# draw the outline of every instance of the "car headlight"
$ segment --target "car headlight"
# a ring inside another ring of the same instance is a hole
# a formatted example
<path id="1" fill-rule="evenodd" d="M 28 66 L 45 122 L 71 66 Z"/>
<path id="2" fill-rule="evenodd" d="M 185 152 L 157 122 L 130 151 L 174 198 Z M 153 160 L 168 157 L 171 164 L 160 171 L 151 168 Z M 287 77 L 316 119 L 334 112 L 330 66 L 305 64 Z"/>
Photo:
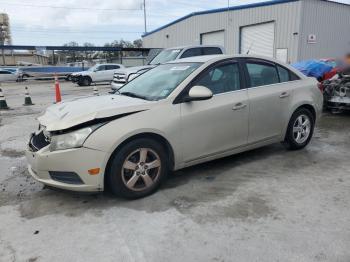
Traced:
<path id="1" fill-rule="evenodd" d="M 95 125 L 84 128 L 64 134 L 54 135 L 51 136 L 50 151 L 54 151 L 68 149 L 80 147 L 82 147 L 87 138 L 97 129 L 104 124 L 98 124 L 96 125 Z"/>

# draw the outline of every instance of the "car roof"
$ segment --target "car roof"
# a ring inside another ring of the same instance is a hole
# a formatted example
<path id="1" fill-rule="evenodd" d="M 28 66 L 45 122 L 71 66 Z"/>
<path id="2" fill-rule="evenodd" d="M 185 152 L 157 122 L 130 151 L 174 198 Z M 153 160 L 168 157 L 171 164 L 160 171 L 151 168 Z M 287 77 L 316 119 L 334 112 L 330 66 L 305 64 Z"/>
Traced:
<path id="1" fill-rule="evenodd" d="M 188 45 L 186 46 L 180 46 L 168 48 L 163 49 L 165 50 L 167 50 L 182 49 L 198 48 L 209 47 L 213 47 L 223 49 L 223 47 L 219 45 Z"/>
<path id="2" fill-rule="evenodd" d="M 174 63 L 191 62 L 196 63 L 200 62 L 203 63 L 212 61 L 225 59 L 244 58 L 261 59 L 269 61 L 280 64 L 284 64 L 283 63 L 273 58 L 269 57 L 254 55 L 243 55 L 241 54 L 229 55 L 228 55 L 219 54 L 215 55 L 195 56 L 181 59 L 179 59 L 172 61 L 167 62 L 170 63 Z"/>
<path id="3" fill-rule="evenodd" d="M 279 61 L 273 58 L 269 57 L 254 55 L 249 55 L 238 54 L 234 55 L 215 55 L 197 56 L 180 59 L 168 62 L 167 64 L 188 63 L 213 63 L 221 60 L 239 58 L 243 58 L 260 59 L 272 62 L 278 64 L 282 65 L 290 70 L 299 76 L 299 77 L 304 79 L 305 77 L 302 73 L 293 67 L 289 65 Z"/>
<path id="4" fill-rule="evenodd" d="M 103 63 L 99 64 L 96 64 L 96 66 L 107 65 L 116 65 L 120 66 L 122 64 L 110 63 Z"/>

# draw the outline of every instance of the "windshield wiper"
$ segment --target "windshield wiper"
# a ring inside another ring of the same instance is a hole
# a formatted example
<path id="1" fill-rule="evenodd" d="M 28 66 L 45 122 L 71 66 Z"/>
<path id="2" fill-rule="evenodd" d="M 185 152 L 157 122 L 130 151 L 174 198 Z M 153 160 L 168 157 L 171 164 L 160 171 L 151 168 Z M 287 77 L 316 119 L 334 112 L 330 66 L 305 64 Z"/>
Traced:
<path id="1" fill-rule="evenodd" d="M 144 100 L 148 100 L 146 96 L 144 96 L 130 92 L 122 92 L 119 94 L 135 98 L 139 98 Z"/>

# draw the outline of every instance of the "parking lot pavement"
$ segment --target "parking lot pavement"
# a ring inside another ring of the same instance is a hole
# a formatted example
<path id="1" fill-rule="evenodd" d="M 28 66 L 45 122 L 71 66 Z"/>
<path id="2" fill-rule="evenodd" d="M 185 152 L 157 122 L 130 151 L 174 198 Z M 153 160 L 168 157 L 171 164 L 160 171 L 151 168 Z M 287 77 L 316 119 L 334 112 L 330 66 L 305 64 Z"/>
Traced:
<path id="1" fill-rule="evenodd" d="M 28 84 L 35 106 L 23 107 L 25 83 L 3 85 L 3 91 L 12 110 L 0 112 L 0 261 L 202 261 L 336 261 L 345 262 L 350 261 L 350 163 L 349 159 L 350 145 L 350 115 L 335 115 L 325 114 L 318 126 L 312 143 L 303 151 L 286 151 L 282 145 L 277 144 L 186 169 L 172 174 L 159 192 L 147 198 L 134 201 L 117 199 L 107 193 L 90 195 L 53 191 L 34 181 L 27 172 L 24 152 L 29 133 L 38 127 L 35 119 L 46 106 L 53 102 L 54 91 L 52 82 Z M 69 83 L 62 83 L 62 99 L 92 94 L 92 87 L 77 87 Z M 98 86 L 100 92 L 105 93 L 109 90 L 107 86 Z"/>

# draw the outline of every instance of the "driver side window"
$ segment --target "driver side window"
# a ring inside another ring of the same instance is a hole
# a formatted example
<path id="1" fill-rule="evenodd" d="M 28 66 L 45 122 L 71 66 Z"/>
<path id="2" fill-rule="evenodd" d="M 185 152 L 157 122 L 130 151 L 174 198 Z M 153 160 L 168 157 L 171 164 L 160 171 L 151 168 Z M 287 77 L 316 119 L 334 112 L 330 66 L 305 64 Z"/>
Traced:
<path id="1" fill-rule="evenodd" d="M 97 67 L 96 71 L 102 71 L 106 70 L 106 66 L 104 65 L 100 65 L 102 66 Z"/>
<path id="2" fill-rule="evenodd" d="M 219 65 L 213 68 L 208 71 L 198 79 L 194 85 L 204 86 L 211 90 L 214 95 L 217 94 L 233 91 L 240 90 L 241 86 L 240 79 L 240 75 L 238 63 L 230 63 L 226 64 Z"/>

